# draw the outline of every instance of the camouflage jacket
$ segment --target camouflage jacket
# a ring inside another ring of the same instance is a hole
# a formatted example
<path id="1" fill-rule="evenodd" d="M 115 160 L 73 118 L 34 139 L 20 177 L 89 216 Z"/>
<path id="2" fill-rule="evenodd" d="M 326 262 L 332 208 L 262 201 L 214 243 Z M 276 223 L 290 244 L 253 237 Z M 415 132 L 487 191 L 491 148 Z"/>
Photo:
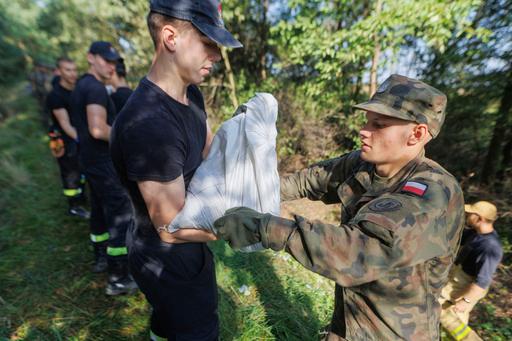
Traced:
<path id="1" fill-rule="evenodd" d="M 281 180 L 281 200 L 290 200 L 306 197 L 312 200 L 321 200 L 326 204 L 341 203 L 341 226 L 335 226 L 315 221 L 311 222 L 299 216 L 295 216 L 298 228 L 287 242 L 286 251 L 307 268 L 335 281 L 335 309 L 332 319 L 329 340 L 438 340 L 440 307 L 438 301 L 441 290 L 447 281 L 448 273 L 456 255 L 464 223 L 464 205 L 462 192 L 455 178 L 435 162 L 421 155 L 409 163 L 397 174 L 390 179 L 382 179 L 375 174 L 373 165 L 361 160 L 359 152 L 353 152 L 340 157 L 322 162 Z"/>

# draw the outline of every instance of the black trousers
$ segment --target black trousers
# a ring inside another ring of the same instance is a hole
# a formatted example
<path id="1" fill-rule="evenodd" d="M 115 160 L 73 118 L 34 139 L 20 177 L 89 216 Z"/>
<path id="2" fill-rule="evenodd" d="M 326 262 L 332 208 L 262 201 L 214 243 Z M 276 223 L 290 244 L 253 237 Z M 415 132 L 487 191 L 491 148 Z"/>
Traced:
<path id="1" fill-rule="evenodd" d="M 153 309 L 151 317 L 151 331 L 158 336 L 174 341 L 211 341 L 218 340 L 219 332 L 219 323 L 217 310 L 218 302 L 214 263 L 213 255 L 205 243 L 170 244 L 154 239 L 149 242 L 136 237 L 132 239 L 131 232 L 128 237 L 129 259 L 130 272 L 151 305 Z"/>
<path id="2" fill-rule="evenodd" d="M 82 196 L 84 182 L 85 179 L 82 175 L 78 155 L 77 145 L 73 142 L 67 142 L 65 145 L 65 154 L 61 157 L 57 158 L 63 187 L 63 193 L 69 200 L 70 205 L 77 204 Z"/>
<path id="3" fill-rule="evenodd" d="M 110 160 L 93 164 L 87 164 L 85 167 L 85 172 L 91 191 L 91 217 L 90 221 L 91 235 L 91 240 L 95 243 L 103 242 L 107 241 L 107 255 L 111 258 L 118 259 L 122 257 L 126 258 L 127 253 L 126 244 L 126 236 L 127 230 L 132 223 L 133 216 L 131 202 L 125 190 L 122 186 Z"/>

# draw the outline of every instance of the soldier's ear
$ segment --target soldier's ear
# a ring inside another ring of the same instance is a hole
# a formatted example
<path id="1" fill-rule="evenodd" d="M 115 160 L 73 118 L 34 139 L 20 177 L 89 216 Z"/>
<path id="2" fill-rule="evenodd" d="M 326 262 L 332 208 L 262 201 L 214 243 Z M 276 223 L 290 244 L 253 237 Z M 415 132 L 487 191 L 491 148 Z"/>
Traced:
<path id="1" fill-rule="evenodd" d="M 425 124 L 416 124 L 413 128 L 413 129 L 408 141 L 410 145 L 415 145 L 419 143 L 426 143 L 431 139 L 430 134 L 428 130 L 428 126 Z"/>

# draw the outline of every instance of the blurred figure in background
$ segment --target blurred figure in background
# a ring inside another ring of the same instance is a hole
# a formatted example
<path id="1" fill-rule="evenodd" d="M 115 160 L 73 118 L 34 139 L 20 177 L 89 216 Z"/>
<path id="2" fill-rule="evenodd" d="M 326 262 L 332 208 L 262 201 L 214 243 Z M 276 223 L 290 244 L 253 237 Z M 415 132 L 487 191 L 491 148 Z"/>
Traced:
<path id="1" fill-rule="evenodd" d="M 120 58 L 116 64 L 115 70 L 109 83 L 113 86 L 114 92 L 110 95 L 113 102 L 116 108 L 116 112 L 119 113 L 122 109 L 130 96 L 132 94 L 133 90 L 129 88 L 126 78 L 127 73 L 123 58 Z"/>
<path id="2" fill-rule="evenodd" d="M 71 111 L 70 104 L 71 93 L 75 85 L 77 78 L 77 67 L 73 60 L 65 57 L 60 57 L 56 63 L 56 76 L 58 80 L 46 98 L 46 109 L 50 116 L 51 122 L 49 132 L 51 150 L 57 161 L 59 166 L 63 187 L 63 193 L 68 198 L 69 208 L 68 213 L 88 220 L 90 214 L 81 206 L 84 202 L 83 189 L 85 178 L 82 176 L 79 165 L 78 152 L 78 137 L 76 129 L 72 126 L 70 115 Z"/>
<path id="3" fill-rule="evenodd" d="M 471 205 L 465 205 L 466 219 L 467 228 L 463 232 L 461 247 L 454 265 L 451 269 L 448 282 L 441 294 L 440 301 L 442 305 L 441 324 L 455 340 L 476 340 L 480 339 L 468 325 L 470 312 L 479 301 L 486 296 L 492 281 L 492 277 L 502 258 L 503 250 L 497 233 L 494 228 L 494 222 L 497 218 L 497 209 L 495 205 L 486 201 L 479 201 Z"/>
<path id="4" fill-rule="evenodd" d="M 36 99 L 38 103 L 41 115 L 41 122 L 45 130 L 47 128 L 50 121 L 49 113 L 46 109 L 46 98 L 52 88 L 52 80 L 54 69 L 53 67 L 41 62 L 36 61 L 33 68 L 28 77 L 30 83 L 31 93 Z"/>

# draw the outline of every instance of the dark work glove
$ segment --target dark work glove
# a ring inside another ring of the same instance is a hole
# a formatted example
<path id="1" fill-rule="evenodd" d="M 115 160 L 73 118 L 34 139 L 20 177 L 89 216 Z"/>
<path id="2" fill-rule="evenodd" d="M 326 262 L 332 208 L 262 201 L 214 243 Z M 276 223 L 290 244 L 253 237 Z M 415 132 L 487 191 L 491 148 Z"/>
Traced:
<path id="1" fill-rule="evenodd" d="M 218 234 L 222 239 L 226 240 L 233 249 L 239 249 L 262 242 L 263 247 L 272 249 L 278 251 L 284 248 L 291 235 L 296 229 L 296 225 L 295 221 L 261 213 L 246 207 L 236 207 L 226 211 L 225 215 L 214 222 L 214 226 L 218 230 Z"/>
<path id="2" fill-rule="evenodd" d="M 239 249 L 259 243 L 261 241 L 260 230 L 260 225 L 266 225 L 271 216 L 270 214 L 263 214 L 249 208 L 243 207 L 235 207 L 226 211 L 224 216 L 218 219 L 213 223 L 218 232 L 218 236 L 223 239 L 226 240 L 233 249 Z"/>

